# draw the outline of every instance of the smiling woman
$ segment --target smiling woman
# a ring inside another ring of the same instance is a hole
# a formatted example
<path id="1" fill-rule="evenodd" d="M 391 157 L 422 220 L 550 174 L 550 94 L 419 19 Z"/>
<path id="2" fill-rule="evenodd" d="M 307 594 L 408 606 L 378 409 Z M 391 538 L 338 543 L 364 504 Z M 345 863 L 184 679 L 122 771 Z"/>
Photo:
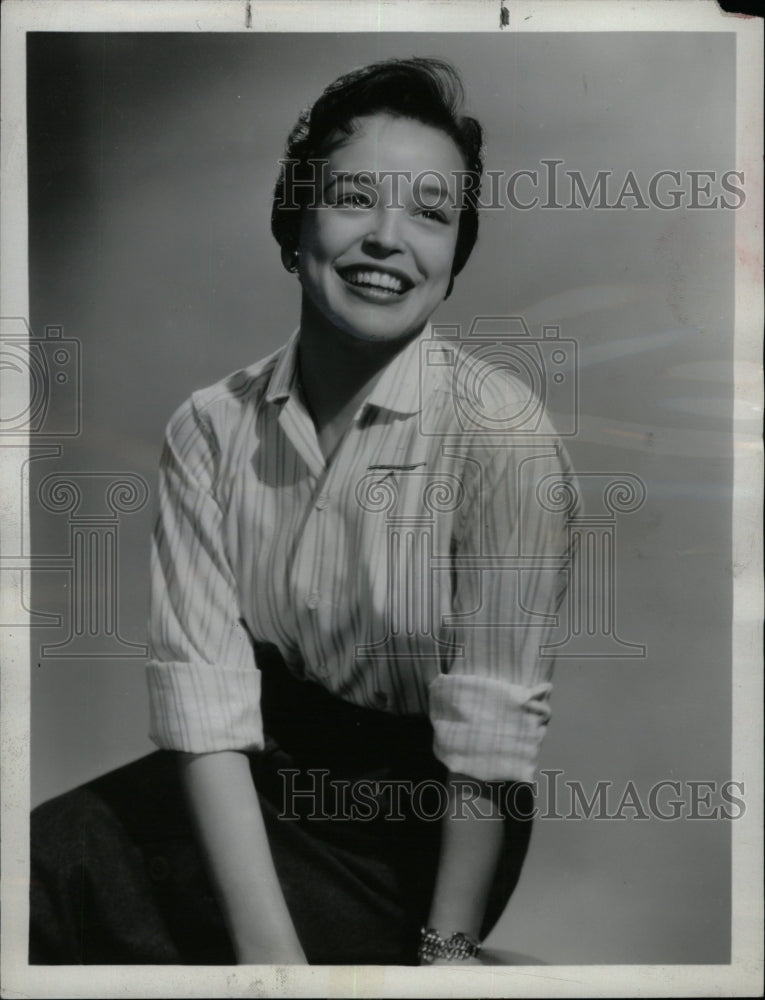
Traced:
<path id="1" fill-rule="evenodd" d="M 427 322 L 467 262 L 477 237 L 482 128 L 460 111 L 461 83 L 449 65 L 414 58 L 369 65 L 334 82 L 291 132 L 274 195 L 272 225 L 285 265 L 300 281 L 300 327 L 277 353 L 190 397 L 169 422 L 160 471 L 160 513 L 153 544 L 149 679 L 152 737 L 160 751 L 40 808 L 34 818 L 31 961 L 403 964 L 475 960 L 516 885 L 529 837 L 530 786 L 549 713 L 550 661 L 539 657 L 565 590 L 571 512 L 527 503 L 535 484 L 570 473 L 565 454 L 543 414 L 536 428 L 547 444 L 533 455 L 516 441 L 508 417 L 525 391 L 503 367 L 479 372 L 483 424 L 465 425 L 461 383 L 453 382 L 455 345 L 431 340 Z"/>
<path id="2" fill-rule="evenodd" d="M 434 128 L 412 120 L 379 114 L 358 119 L 355 132 L 327 149 L 329 171 L 337 176 L 332 205 L 308 209 L 302 226 L 298 252 L 300 281 L 311 308 L 329 319 L 342 332 L 359 339 L 397 343 L 418 333 L 445 295 L 451 278 L 460 215 L 452 189 L 451 206 L 435 211 L 424 208 L 412 180 L 437 165 L 443 178 L 454 180 L 464 168 L 461 155 L 450 138 Z M 359 194 L 343 177 L 365 176 L 373 181 L 373 196 Z M 398 191 L 388 193 L 384 188 L 384 179 L 399 177 Z M 386 305 L 384 310 L 369 308 L 370 303 Z"/>
<path id="3" fill-rule="evenodd" d="M 380 113 L 357 119 L 353 133 L 333 142 L 326 150 L 330 172 L 339 178 L 364 176 L 373 183 L 372 195 L 359 195 L 354 183 L 339 179 L 330 187 L 331 204 L 306 208 L 295 255 L 302 290 L 300 368 L 309 406 L 316 421 L 320 442 L 330 454 L 344 432 L 353 410 L 383 371 L 384 362 L 421 331 L 450 288 L 461 211 L 454 206 L 454 180 L 465 168 L 459 151 L 448 135 L 420 122 Z M 412 180 L 436 165 L 442 177 L 452 179 L 452 206 L 435 212 L 422 207 Z M 336 342 L 344 341 L 359 360 L 359 377 L 351 383 L 337 364 Z M 386 192 L 384 182 L 390 176 L 400 180 L 395 202 Z M 346 395 L 344 407 L 335 409 Z"/>

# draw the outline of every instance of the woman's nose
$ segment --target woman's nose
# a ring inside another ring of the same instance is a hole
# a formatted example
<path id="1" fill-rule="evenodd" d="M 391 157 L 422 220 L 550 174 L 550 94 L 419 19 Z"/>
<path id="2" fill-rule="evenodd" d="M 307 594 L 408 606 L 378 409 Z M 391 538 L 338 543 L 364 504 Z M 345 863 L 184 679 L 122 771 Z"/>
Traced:
<path id="1" fill-rule="evenodd" d="M 372 252 L 389 254 L 401 249 L 400 217 L 402 213 L 400 209 L 396 209 L 383 205 L 378 205 L 372 214 L 369 230 L 364 239 L 365 249 Z"/>

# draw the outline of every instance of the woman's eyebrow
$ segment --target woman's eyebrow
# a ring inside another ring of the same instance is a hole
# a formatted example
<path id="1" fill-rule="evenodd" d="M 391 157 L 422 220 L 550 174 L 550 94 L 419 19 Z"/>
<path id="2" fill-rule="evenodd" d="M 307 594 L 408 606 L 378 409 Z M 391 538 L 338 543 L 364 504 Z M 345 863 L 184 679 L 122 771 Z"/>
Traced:
<path id="1" fill-rule="evenodd" d="M 437 197 L 442 197 L 449 193 L 449 184 L 428 182 L 416 185 L 416 189 L 419 196 L 423 195 L 434 195 Z"/>
<path id="2" fill-rule="evenodd" d="M 376 175 L 373 171 L 365 170 L 352 173 L 341 171 L 330 171 L 330 179 L 326 185 L 321 189 L 324 194 L 341 181 L 346 182 L 357 183 L 362 180 L 367 184 L 376 184 Z"/>

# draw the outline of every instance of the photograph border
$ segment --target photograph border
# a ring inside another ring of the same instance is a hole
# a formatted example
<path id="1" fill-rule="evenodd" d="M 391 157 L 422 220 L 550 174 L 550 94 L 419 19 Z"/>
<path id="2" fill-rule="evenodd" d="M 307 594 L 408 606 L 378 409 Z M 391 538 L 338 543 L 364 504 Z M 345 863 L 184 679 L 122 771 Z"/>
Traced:
<path id="1" fill-rule="evenodd" d="M 733 698 L 732 775 L 747 788 L 747 810 L 732 826 L 732 945 L 730 965 L 681 965 L 404 968 L 375 966 L 169 966 L 32 967 L 27 963 L 30 716 L 29 631 L 4 631 L 2 635 L 1 715 L 2 757 L 2 932 L 0 955 L 3 996 L 111 997 L 314 996 L 346 997 L 469 996 L 744 996 L 761 994 L 763 962 L 762 645 L 762 441 L 758 435 L 734 433 L 732 694 Z M 736 34 L 736 167 L 746 174 L 747 199 L 735 213 L 735 408 L 749 421 L 762 415 L 761 357 L 763 313 L 761 220 L 762 216 L 762 21 L 722 12 L 713 0 L 649 0 L 633 5 L 618 0 L 504 0 L 510 23 L 500 28 L 501 0 L 307 0 L 248 2 L 185 0 L 7 0 L 2 6 L 2 199 L 0 316 L 29 319 L 26 145 L 26 33 L 31 31 L 366 32 L 406 31 L 487 32 L 731 31 Z M 18 484 L 6 485 L 19 467 L 16 455 L 0 443 L 0 481 L 5 482 L 0 528 L 18 524 Z M 6 600 L 29 607 L 27 592 L 0 595 L 0 611 Z M 14 397 L 14 413 L 23 411 L 26 400 Z M 24 392 L 17 380 L 7 383 L 9 392 Z"/>

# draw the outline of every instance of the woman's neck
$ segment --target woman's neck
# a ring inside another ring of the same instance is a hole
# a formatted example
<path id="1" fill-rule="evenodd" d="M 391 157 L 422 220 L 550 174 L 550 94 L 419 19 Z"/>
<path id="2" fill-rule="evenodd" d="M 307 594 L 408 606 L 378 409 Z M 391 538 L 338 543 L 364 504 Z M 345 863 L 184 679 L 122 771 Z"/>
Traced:
<path id="1" fill-rule="evenodd" d="M 372 390 L 387 364 L 412 338 L 390 342 L 373 342 L 357 339 L 336 328 L 313 304 L 304 293 L 302 307 L 298 351 L 299 374 L 305 400 L 319 435 L 328 427 L 334 425 L 338 433 L 342 432 L 363 400 Z"/>

